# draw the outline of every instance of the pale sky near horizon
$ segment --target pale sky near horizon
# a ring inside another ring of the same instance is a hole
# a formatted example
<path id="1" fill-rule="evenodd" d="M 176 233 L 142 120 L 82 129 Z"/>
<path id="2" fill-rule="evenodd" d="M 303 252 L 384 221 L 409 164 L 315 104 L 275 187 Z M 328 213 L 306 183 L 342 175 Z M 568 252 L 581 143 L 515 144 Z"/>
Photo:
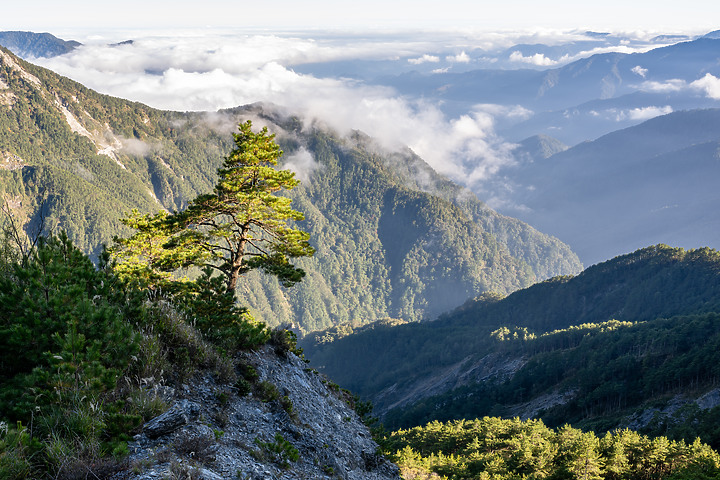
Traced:
<path id="1" fill-rule="evenodd" d="M 305 0 L 267 0 L 263 1 L 195 0 L 126 0 L 119 2 L 100 2 L 96 0 L 26 0 L 7 2 L 0 9 L 0 30 L 46 31 L 58 35 L 77 35 L 99 33 L 110 30 L 214 28 L 251 29 L 343 29 L 366 30 L 447 29 L 510 30 L 539 28 L 568 29 L 590 29 L 598 31 L 632 31 L 643 30 L 672 33 L 689 32 L 699 33 L 720 28 L 720 2 L 713 0 L 687 0 L 683 2 L 664 0 L 606 0 L 591 3 L 574 0 L 512 0 L 498 1 L 446 0 L 442 2 L 425 0 Z"/>

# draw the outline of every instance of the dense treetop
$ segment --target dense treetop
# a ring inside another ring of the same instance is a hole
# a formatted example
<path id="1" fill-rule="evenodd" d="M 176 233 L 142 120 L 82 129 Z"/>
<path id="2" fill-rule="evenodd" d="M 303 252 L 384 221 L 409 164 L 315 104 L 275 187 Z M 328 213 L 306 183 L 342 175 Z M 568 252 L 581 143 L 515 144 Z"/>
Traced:
<path id="1" fill-rule="evenodd" d="M 538 420 L 521 421 L 517 419 L 505 420 L 497 418 L 485 417 L 477 420 L 461 420 L 447 423 L 431 422 L 424 426 L 394 432 L 386 436 L 381 442 L 383 450 L 400 465 L 405 478 L 428 479 L 441 477 L 449 479 L 492 479 L 496 480 L 526 478 L 543 479 L 711 479 L 720 476 L 720 455 L 697 440 L 690 443 L 669 441 L 664 437 L 650 438 L 629 430 L 620 430 L 601 436 L 566 426 L 551 430 Z"/>

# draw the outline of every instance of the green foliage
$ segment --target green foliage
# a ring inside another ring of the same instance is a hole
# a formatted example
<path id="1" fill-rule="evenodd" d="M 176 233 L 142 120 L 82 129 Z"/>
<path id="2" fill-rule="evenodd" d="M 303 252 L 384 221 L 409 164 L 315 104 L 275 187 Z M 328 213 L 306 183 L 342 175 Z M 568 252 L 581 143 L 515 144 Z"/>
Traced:
<path id="1" fill-rule="evenodd" d="M 490 414 L 508 414 L 507 406 L 532 400 L 550 392 L 570 392 L 567 401 L 538 413 L 549 425 L 568 423 L 602 432 L 622 424 L 623 418 L 655 399 L 678 392 L 701 391 L 715 385 L 720 374 L 720 314 L 711 314 L 677 317 L 635 324 L 613 321 L 600 324 L 589 324 L 556 331 L 538 336 L 514 336 L 494 348 L 511 357 L 524 356 L 527 362 L 509 378 L 465 386 L 437 396 L 427 398 L 408 408 L 390 413 L 386 419 L 390 424 L 411 425 L 429 418 L 444 420 Z M 647 433 L 662 434 L 689 441 L 699 436 L 714 447 L 719 445 L 717 412 L 688 409 L 677 412 L 674 417 L 648 426 Z"/>
<path id="2" fill-rule="evenodd" d="M 272 383 L 268 381 L 260 381 L 256 386 L 255 392 L 261 401 L 268 403 L 280 399 L 280 394 L 276 386 Z"/>
<path id="3" fill-rule="evenodd" d="M 302 342 L 306 355 L 331 378 L 365 398 L 373 399 L 375 394 L 392 385 L 400 387 L 438 375 L 451 366 L 496 363 L 511 365 L 514 359 L 522 359 L 524 367 L 508 378 L 497 378 L 491 383 L 471 384 L 393 412 L 383 419 L 392 426 L 412 426 L 435 419 L 444 420 L 490 415 L 510 415 L 506 406 L 529 401 L 543 394 L 570 392 L 577 400 L 538 414 L 554 427 L 567 422 L 602 432 L 617 426 L 621 418 L 649 399 L 689 389 L 709 389 L 717 380 L 717 344 L 720 326 L 714 313 L 720 309 L 720 254 L 710 249 L 684 251 L 660 245 L 641 250 L 592 267 L 576 277 L 559 277 L 514 293 L 502 299 L 483 297 L 431 322 L 393 326 L 383 325 L 355 330 L 354 334 L 328 342 L 323 332 Z M 693 440 L 692 428 L 687 428 L 683 438 Z M 716 436 L 702 438 L 714 445 Z"/>
<path id="4" fill-rule="evenodd" d="M 124 222 L 138 230 L 130 239 L 118 239 L 116 251 L 122 267 L 132 271 L 144 268 L 147 277 L 154 281 L 162 277 L 162 273 L 192 266 L 207 266 L 220 272 L 225 276 L 227 292 L 234 293 L 239 275 L 258 268 L 277 277 L 283 286 L 290 286 L 303 279 L 304 271 L 290 264 L 289 259 L 313 255 L 314 249 L 308 244 L 309 234 L 291 226 L 289 222 L 302 220 L 305 216 L 290 207 L 291 199 L 277 194 L 295 188 L 300 182 L 294 178 L 294 172 L 276 169 L 277 161 L 282 152 L 265 126 L 258 134 L 253 133 L 251 121 L 247 121 L 239 126 L 240 133 L 234 135 L 236 147 L 231 151 L 218 171 L 218 180 L 213 193 L 197 196 L 185 210 L 171 215 L 160 214 L 140 216 L 135 211 Z"/>
<path id="5" fill-rule="evenodd" d="M 15 427 L 10 427 L 6 422 L 0 422 L 0 478 L 14 479 L 29 478 L 31 472 L 33 467 L 33 458 L 41 448 L 37 440 L 33 440 L 28 429 L 19 421 Z"/>
<path id="6" fill-rule="evenodd" d="M 192 320 L 192 322 L 205 338 L 217 345 L 227 352 L 234 352 L 239 350 L 255 348 L 268 342 L 271 336 L 269 329 L 264 324 L 255 321 L 246 308 L 237 306 L 234 291 L 228 291 L 221 277 L 213 277 L 211 267 L 206 267 L 200 276 L 185 289 L 175 296 L 175 301 Z"/>
<path id="7" fill-rule="evenodd" d="M 0 379 L 2 390 L 0 397 L 0 415 L 28 420 L 35 406 L 85 395 L 92 398 L 105 391 L 112 388 L 132 356 L 138 351 L 139 339 L 123 316 L 137 312 L 137 305 L 127 301 L 123 294 L 123 288 L 108 269 L 96 269 L 90 260 L 72 245 L 66 235 L 62 234 L 42 241 L 25 265 L 15 264 L 12 273 L 0 279 Z"/>
<path id="8" fill-rule="evenodd" d="M 128 453 L 127 442 L 142 424 L 168 408 L 154 387 L 166 381 L 181 382 L 195 374 L 198 368 L 214 368 L 229 381 L 235 381 L 235 372 L 226 358 L 189 324 L 185 315 L 161 299 L 145 303 L 138 291 L 119 279 L 102 256 L 98 268 L 70 242 L 65 234 L 56 237 L 42 238 L 37 247 L 24 259 L 9 255 L 2 259 L 6 268 L 0 274 L 0 417 L 17 423 L 18 428 L 7 428 L 8 423 L 0 422 L 0 475 L 4 478 L 73 478 L 90 475 L 107 478 L 120 467 L 114 457 L 120 458 Z M 31 431 L 21 425 L 31 425 Z"/>
<path id="9" fill-rule="evenodd" d="M 264 442 L 258 439 L 255 439 L 255 443 L 262 450 L 258 456 L 262 459 L 267 459 L 281 466 L 282 468 L 287 469 L 290 467 L 290 462 L 297 462 L 299 459 L 299 453 L 298 449 L 283 437 L 280 433 L 276 433 L 274 442 Z"/>
<path id="10" fill-rule="evenodd" d="M 283 395 L 279 400 L 280 406 L 288 415 L 293 421 L 298 421 L 298 416 L 294 409 L 294 406 L 291 399 L 287 395 Z"/>
<path id="11" fill-rule="evenodd" d="M 138 426 L 142 419 L 129 409 L 105 400 L 119 388 L 118 381 L 140 349 L 140 336 L 126 319 L 143 316 L 139 298 L 125 287 L 106 265 L 102 257 L 99 269 L 62 233 L 56 237 L 41 238 L 36 248 L 23 259 L 5 258 L 8 267 L 0 277 L 0 417 L 32 426 L 32 433 L 23 428 L 7 430 L 0 454 L 8 464 L 1 467 L 16 469 L 25 462 L 24 472 L 10 478 L 37 477 L 39 470 L 62 476 L 111 452 L 121 453 L 128 432 Z M 112 462 L 100 462 L 97 472 L 106 468 L 113 470 Z M 29 443 L 22 439 L 31 433 L 34 440 Z"/>
<path id="12" fill-rule="evenodd" d="M 287 328 L 279 327 L 274 329 L 273 329 L 270 335 L 269 343 L 274 346 L 274 349 L 277 354 L 284 357 L 290 352 L 304 359 L 303 350 L 297 346 L 297 335 L 291 330 Z"/>
<path id="13" fill-rule="evenodd" d="M 432 422 L 424 426 L 394 432 L 380 440 L 383 452 L 398 464 L 403 472 L 433 472 L 449 479 L 494 479 L 537 478 L 560 479 L 657 479 L 680 478 L 720 478 L 720 456 L 708 446 L 696 441 L 690 444 L 670 441 L 664 437 L 650 438 L 628 430 L 616 431 L 601 437 L 567 426 L 554 430 L 549 429 L 540 421 L 485 417 L 477 420 L 460 420 L 446 423 Z"/>
<path id="14" fill-rule="evenodd" d="M 314 250 L 308 243 L 309 235 L 291 226 L 287 222 L 303 220 L 303 214 L 290 208 L 290 199 L 277 194 L 293 188 L 299 183 L 291 171 L 274 169 L 282 152 L 265 127 L 256 135 L 251 129 L 251 121 L 240 125 L 240 133 L 235 135 L 236 148 L 229 154 L 218 173 L 219 179 L 213 193 L 199 196 L 183 211 L 169 215 L 163 212 L 153 215 L 141 215 L 135 210 L 122 221 L 137 232 L 129 238 L 115 238 L 115 246 L 112 251 L 118 262 L 116 268 L 121 278 L 131 279 L 151 291 L 165 290 L 177 305 L 182 305 L 194 318 L 194 323 L 206 338 L 230 352 L 263 344 L 268 340 L 269 334 L 263 326 L 255 322 L 245 309 L 235 305 L 235 289 L 239 275 L 258 268 L 277 277 L 282 285 L 290 286 L 302 279 L 305 272 L 289 263 L 292 258 L 312 255 Z M 203 267 L 202 274 L 194 281 L 172 279 L 171 271 L 190 267 Z M 224 278 L 213 277 L 213 271 L 220 271 Z"/>

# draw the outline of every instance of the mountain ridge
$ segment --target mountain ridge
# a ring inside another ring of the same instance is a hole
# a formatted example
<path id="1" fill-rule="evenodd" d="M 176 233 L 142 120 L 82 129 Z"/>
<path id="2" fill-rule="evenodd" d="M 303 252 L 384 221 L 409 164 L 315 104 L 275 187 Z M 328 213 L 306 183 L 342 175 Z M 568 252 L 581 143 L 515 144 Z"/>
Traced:
<path id="1" fill-rule="evenodd" d="M 613 384 L 612 392 L 624 392 L 632 399 L 607 411 L 619 416 L 635 414 L 655 401 L 651 390 L 665 391 L 649 380 L 677 374 L 677 379 L 696 380 L 688 373 L 650 373 L 652 368 L 669 368 L 676 356 L 706 355 L 720 336 L 720 253 L 711 249 L 684 250 L 657 244 L 590 267 L 575 277 L 558 277 L 515 292 L 505 297 L 485 295 L 433 321 L 416 324 L 367 326 L 355 335 L 318 333 L 303 339 L 302 345 L 310 360 L 342 385 L 375 402 L 377 412 L 397 428 L 437 420 L 488 415 L 519 416 L 522 404 L 537 402 L 545 395 L 544 407 L 536 407 L 538 416 L 553 424 L 570 423 L 610 429 L 622 422 L 610 414 L 603 418 L 602 408 L 587 416 L 579 405 L 593 401 L 604 402 L 601 391 L 606 382 Z M 643 352 L 632 359 L 650 370 L 646 376 L 626 378 L 619 373 L 628 349 L 639 348 L 654 337 L 665 343 L 674 337 L 684 353 L 669 349 L 666 357 L 661 354 L 647 358 Z M 675 384 L 666 391 L 693 394 L 692 400 L 715 388 L 713 373 L 705 370 L 698 384 Z M 583 368 L 585 357 L 602 354 L 607 356 L 593 373 L 581 381 L 572 373 Z M 687 340 L 691 325 L 702 325 L 702 338 Z M 604 377 L 617 374 L 616 381 Z"/>
<path id="2" fill-rule="evenodd" d="M 63 40 L 49 33 L 39 33 L 24 31 L 2 31 L 0 34 L 0 44 L 12 51 L 17 55 L 23 58 L 32 58 L 51 57 L 65 54 L 70 52 L 81 45 L 81 43 L 73 40 L 69 41 Z"/>
<path id="3" fill-rule="evenodd" d="M 288 165 L 293 165 L 305 178 L 305 184 L 292 193 L 295 202 L 305 214 L 311 235 L 320 243 L 316 257 L 299 263 L 309 273 L 305 281 L 293 291 L 285 291 L 274 281 L 250 274 L 241 288 L 244 299 L 258 316 L 274 324 L 293 323 L 302 333 L 348 321 L 363 323 L 380 318 L 404 316 L 413 320 L 431 317 L 487 289 L 510 291 L 554 274 L 578 271 L 580 263 L 566 246 L 523 223 L 489 210 L 478 198 L 434 173 L 421 159 L 410 152 L 388 153 L 360 134 L 346 138 L 271 106 L 249 106 L 212 113 L 164 112 L 136 103 L 98 94 L 77 83 L 15 58 L 6 50 L 2 52 L 0 123 L 0 154 L 19 169 L 1 171 L 4 192 L 24 205 L 16 213 L 25 221 L 35 218 L 42 204 L 49 230 L 66 229 L 80 247 L 98 256 L 101 244 L 124 232 L 119 225 L 120 214 L 133 208 L 149 211 L 182 209 L 192 197 L 210 189 L 223 155 L 229 151 L 234 128 L 244 117 L 275 128 Z M 401 250 L 392 251 L 391 237 L 378 238 L 394 225 L 387 220 L 397 208 L 407 226 L 414 225 Z M 393 267 L 385 261 L 389 250 L 394 256 Z M 447 279 L 453 287 L 442 286 Z"/>
<path id="4" fill-rule="evenodd" d="M 711 146 L 720 139 L 716 131 L 720 121 L 720 109 L 702 109 L 675 112 L 648 120 L 638 125 L 610 133 L 592 141 L 583 143 L 540 161 L 502 172 L 516 187 L 505 200 L 508 204 L 525 206 L 515 212 L 518 217 L 546 231 L 552 232 L 572 245 L 586 264 L 592 264 L 653 242 L 660 242 L 690 248 L 702 245 L 718 248 L 716 233 L 720 221 L 709 206 L 717 199 L 716 190 L 710 179 L 714 177 L 718 166 L 717 153 Z"/>

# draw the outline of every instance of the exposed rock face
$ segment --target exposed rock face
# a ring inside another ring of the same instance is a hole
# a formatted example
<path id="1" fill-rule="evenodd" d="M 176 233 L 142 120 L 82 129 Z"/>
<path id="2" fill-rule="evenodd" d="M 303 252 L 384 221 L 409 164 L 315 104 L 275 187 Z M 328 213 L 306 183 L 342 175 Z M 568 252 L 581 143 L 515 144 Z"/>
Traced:
<path id="1" fill-rule="evenodd" d="M 148 438 L 153 439 L 172 433 L 182 426 L 188 424 L 197 417 L 200 411 L 200 406 L 195 403 L 182 399 L 174 404 L 169 410 L 145 424 L 143 428 L 143 432 Z"/>
<path id="2" fill-rule="evenodd" d="M 209 372 L 174 391 L 168 400 L 172 406 L 167 412 L 146 423 L 143 430 L 130 445 L 131 454 L 127 471 L 117 474 L 114 479 L 146 480 L 163 478 L 220 479 L 313 479 L 317 478 L 364 479 L 400 479 L 398 468 L 377 454 L 377 445 L 357 415 L 342 399 L 342 393 L 327 385 L 325 379 L 292 353 L 283 359 L 268 347 L 245 355 L 245 361 L 254 367 L 258 375 L 257 384 L 266 386 L 267 395 L 258 393 L 240 396 L 237 387 L 219 384 Z"/>
<path id="3" fill-rule="evenodd" d="M 627 418 L 625 420 L 623 426 L 635 430 L 639 430 L 645 428 L 653 422 L 665 422 L 669 424 L 684 421 L 686 413 L 683 412 L 683 407 L 696 407 L 701 410 L 708 410 L 717 407 L 720 403 L 720 388 L 715 388 L 697 397 L 687 394 L 678 394 L 672 397 L 663 407 L 649 406 L 639 409 Z"/>
<path id="4" fill-rule="evenodd" d="M 400 386 L 397 383 L 379 392 L 372 400 L 377 414 L 381 417 L 391 410 L 405 406 L 411 405 L 419 400 L 476 382 L 485 382 L 491 379 L 499 380 L 511 377 L 526 364 L 527 358 L 507 357 L 496 353 L 492 353 L 479 359 L 474 359 L 470 356 L 457 363 L 439 371 L 435 374 L 426 378 L 421 378 L 414 382 Z"/>

